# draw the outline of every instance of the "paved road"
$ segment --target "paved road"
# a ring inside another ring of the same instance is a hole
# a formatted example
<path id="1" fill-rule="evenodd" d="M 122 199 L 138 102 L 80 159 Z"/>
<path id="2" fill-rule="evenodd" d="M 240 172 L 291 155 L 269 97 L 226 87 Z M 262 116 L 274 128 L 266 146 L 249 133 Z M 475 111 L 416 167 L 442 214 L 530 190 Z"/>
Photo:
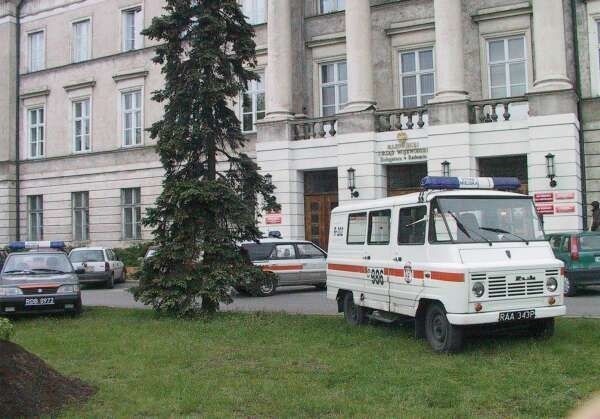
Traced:
<path id="1" fill-rule="evenodd" d="M 276 295 L 264 298 L 241 295 L 236 296 L 233 304 L 223 306 L 222 310 L 247 311 L 259 311 L 313 314 L 337 314 L 337 308 L 335 303 L 326 299 L 326 292 L 317 290 L 313 287 L 288 287 L 279 289 Z M 93 306 L 102 306 L 128 308 L 144 308 L 145 306 L 135 301 L 127 289 L 135 284 L 129 282 L 125 284 L 118 284 L 111 290 L 89 287 L 85 288 L 82 292 L 84 305 Z M 582 291 L 580 295 L 567 299 L 567 310 L 569 316 L 587 316 L 600 318 L 600 287 Z"/>

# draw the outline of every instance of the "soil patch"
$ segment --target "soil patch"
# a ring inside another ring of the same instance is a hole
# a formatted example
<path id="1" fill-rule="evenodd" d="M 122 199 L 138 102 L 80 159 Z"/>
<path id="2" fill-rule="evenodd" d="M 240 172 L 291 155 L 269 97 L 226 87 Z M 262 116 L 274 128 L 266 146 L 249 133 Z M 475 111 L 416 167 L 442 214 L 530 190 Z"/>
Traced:
<path id="1" fill-rule="evenodd" d="M 84 402 L 95 393 L 95 389 L 91 386 L 76 378 L 65 377 L 49 366 L 42 360 L 16 344 L 0 340 L 0 417 L 27 417 L 45 415 L 55 413 L 62 407 L 68 404 Z"/>

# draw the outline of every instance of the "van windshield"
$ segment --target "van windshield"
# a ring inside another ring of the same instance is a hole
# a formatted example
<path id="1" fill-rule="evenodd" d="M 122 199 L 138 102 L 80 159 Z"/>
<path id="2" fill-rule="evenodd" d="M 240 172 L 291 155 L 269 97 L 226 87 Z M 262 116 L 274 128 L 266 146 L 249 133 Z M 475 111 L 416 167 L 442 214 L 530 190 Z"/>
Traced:
<path id="1" fill-rule="evenodd" d="M 531 198 L 522 197 L 440 197 L 433 201 L 431 206 L 430 229 L 429 237 L 431 242 L 477 243 L 545 241 L 545 239 L 541 224 Z"/>

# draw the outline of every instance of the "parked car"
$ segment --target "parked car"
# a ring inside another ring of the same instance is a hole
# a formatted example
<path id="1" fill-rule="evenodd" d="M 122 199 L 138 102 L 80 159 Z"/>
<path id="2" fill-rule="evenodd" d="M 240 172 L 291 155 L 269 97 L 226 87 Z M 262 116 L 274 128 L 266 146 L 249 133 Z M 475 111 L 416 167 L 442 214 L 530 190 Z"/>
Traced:
<path id="1" fill-rule="evenodd" d="M 6 259 L 0 275 L 0 313 L 7 315 L 31 313 L 69 312 L 75 314 L 80 314 L 82 310 L 82 304 L 78 276 L 67 256 L 58 244 L 63 242 L 43 242 L 51 245 L 25 251 L 25 242 L 19 242 L 15 244 L 21 251 L 9 254 Z"/>
<path id="2" fill-rule="evenodd" d="M 311 242 L 307 241 L 290 241 L 278 239 L 262 239 L 258 243 L 252 242 L 242 243 L 241 248 L 246 252 L 251 262 L 265 271 L 276 274 L 269 277 L 274 279 L 264 281 L 258 288 L 258 296 L 273 296 L 278 286 L 313 285 L 320 289 L 326 289 L 326 252 Z"/>
<path id="3" fill-rule="evenodd" d="M 126 279 L 126 268 L 123 262 L 119 261 L 112 249 L 100 247 L 84 247 L 73 249 L 69 255 L 69 258 L 75 269 L 81 268 L 84 272 L 79 275 L 79 281 L 84 284 L 91 283 L 104 283 L 107 288 L 113 288 L 115 282 L 124 282 Z"/>
<path id="4" fill-rule="evenodd" d="M 592 285 L 600 285 L 600 233 L 587 231 L 585 232 L 578 232 L 552 233 L 547 236 L 556 258 L 564 262 L 565 266 L 565 272 L 564 291 L 565 295 L 570 296 L 576 295 L 578 289 Z"/>

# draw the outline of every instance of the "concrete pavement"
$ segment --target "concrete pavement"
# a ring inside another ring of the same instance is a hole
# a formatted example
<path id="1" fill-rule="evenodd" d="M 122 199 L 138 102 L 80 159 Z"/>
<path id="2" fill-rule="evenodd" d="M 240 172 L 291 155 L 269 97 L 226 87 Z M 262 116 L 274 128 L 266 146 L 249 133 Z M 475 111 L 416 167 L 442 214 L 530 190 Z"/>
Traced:
<path id="1" fill-rule="evenodd" d="M 336 303 L 326 299 L 326 291 L 320 291 L 312 287 L 281 287 L 274 296 L 262 298 L 245 295 L 237 295 L 231 305 L 222 305 L 222 311 L 241 311 L 250 312 L 254 311 L 283 312 L 295 314 L 308 314 L 331 315 L 337 314 L 337 308 Z M 130 281 L 124 284 L 116 284 L 114 289 L 109 290 L 91 287 L 84 288 L 82 295 L 84 306 L 101 306 L 125 308 L 149 308 L 135 301 L 127 289 L 136 284 Z M 566 298 L 568 316 L 585 317 L 600 317 L 600 287 L 585 289 L 576 297 Z"/>

